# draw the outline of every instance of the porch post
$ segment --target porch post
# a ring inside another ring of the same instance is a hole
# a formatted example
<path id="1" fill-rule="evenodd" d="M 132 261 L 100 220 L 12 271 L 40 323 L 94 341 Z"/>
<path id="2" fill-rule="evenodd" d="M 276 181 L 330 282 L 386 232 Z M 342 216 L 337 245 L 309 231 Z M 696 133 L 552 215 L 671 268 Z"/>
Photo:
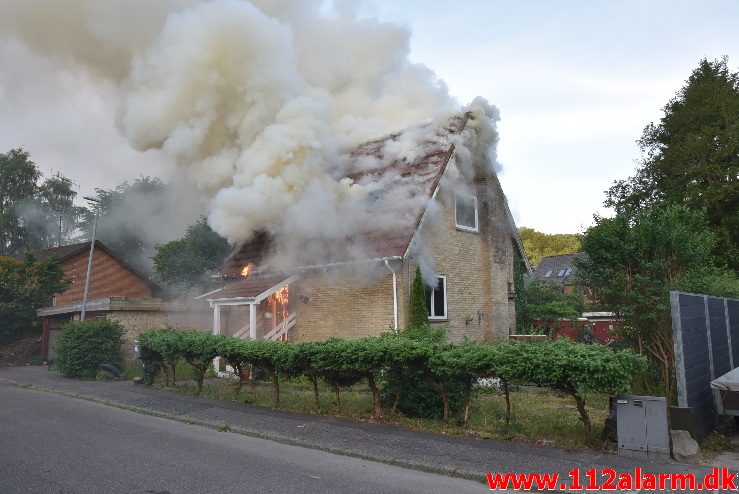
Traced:
<path id="1" fill-rule="evenodd" d="M 50 330 L 48 317 L 44 317 L 42 320 L 42 358 L 48 361 L 49 355 L 49 339 L 50 335 L 49 332 Z"/>
<path id="2" fill-rule="evenodd" d="M 250 324 L 249 329 L 250 335 L 250 339 L 256 339 L 257 337 L 256 309 L 256 304 L 254 303 L 249 304 L 250 308 Z"/>
<path id="3" fill-rule="evenodd" d="M 213 304 L 214 311 L 213 322 L 213 328 L 212 332 L 215 336 L 221 333 L 221 313 L 219 304 Z M 220 357 L 215 357 L 213 361 L 213 365 L 216 375 L 220 377 Z"/>
<path id="4" fill-rule="evenodd" d="M 220 305 L 216 304 L 212 306 L 214 307 L 213 329 L 213 334 L 221 334 L 221 318 Z"/>

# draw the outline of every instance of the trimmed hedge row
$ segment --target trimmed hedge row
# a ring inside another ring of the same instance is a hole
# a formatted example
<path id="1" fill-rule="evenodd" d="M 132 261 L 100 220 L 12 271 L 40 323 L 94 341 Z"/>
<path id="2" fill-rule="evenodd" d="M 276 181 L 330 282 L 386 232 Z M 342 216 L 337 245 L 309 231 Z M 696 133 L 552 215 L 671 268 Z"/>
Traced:
<path id="1" fill-rule="evenodd" d="M 502 342 L 491 345 L 468 341 L 460 344 L 452 344 L 421 336 L 417 330 L 352 340 L 332 339 L 323 342 L 295 343 L 261 340 L 244 340 L 222 335 L 197 332 L 184 332 L 166 329 L 142 332 L 139 337 L 143 360 L 156 364 L 165 372 L 165 379 L 174 381 L 174 365 L 184 359 L 197 370 L 198 394 L 202 391 L 203 377 L 214 357 L 223 357 L 242 377 L 249 365 L 266 369 L 273 382 L 275 406 L 279 406 L 279 379 L 305 375 L 313 384 L 315 399 L 318 407 L 318 379 L 326 381 L 335 392 L 337 409 L 341 407 L 340 388 L 366 381 L 373 395 L 375 420 L 381 420 L 384 414 L 379 381 L 382 376 L 401 376 L 410 368 L 432 387 L 443 403 L 442 421 L 449 422 L 450 384 L 465 387 L 462 423 L 468 422 L 471 391 L 478 378 L 498 378 L 506 398 L 508 421 L 510 414 L 510 398 L 507 387 L 511 382 L 552 388 L 570 395 L 574 400 L 586 431 L 592 431 L 584 397 L 587 392 L 614 394 L 628 392 L 632 376 L 645 370 L 646 360 L 628 351 L 615 352 L 604 346 L 575 343 L 565 339 L 542 343 Z M 410 391 L 401 384 L 394 389 L 398 395 Z"/>

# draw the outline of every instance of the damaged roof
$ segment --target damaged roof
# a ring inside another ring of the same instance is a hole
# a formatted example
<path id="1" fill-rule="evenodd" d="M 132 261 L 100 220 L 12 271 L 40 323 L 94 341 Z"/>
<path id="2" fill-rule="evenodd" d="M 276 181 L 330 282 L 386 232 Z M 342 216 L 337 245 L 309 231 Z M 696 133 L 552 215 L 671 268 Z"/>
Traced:
<path id="1" fill-rule="evenodd" d="M 255 299 L 257 302 L 273 293 L 278 289 L 290 283 L 293 277 L 287 276 L 253 274 L 238 280 L 221 289 L 207 294 L 208 300 L 229 299 L 239 298 L 250 299 Z"/>
<path id="2" fill-rule="evenodd" d="M 376 180 L 391 173 L 395 178 L 391 183 L 397 186 L 412 178 L 415 190 L 430 200 L 437 189 L 455 149 L 452 139 L 438 139 L 439 135 L 452 135 L 462 133 L 470 117 L 469 112 L 452 118 L 440 132 L 430 137 L 423 147 L 424 152 L 412 160 L 400 159 L 389 162 L 384 161 L 384 152 L 386 144 L 390 141 L 396 141 L 403 134 L 393 134 L 383 138 L 362 144 L 349 153 L 350 158 L 358 162 L 367 157 L 374 158 L 378 166 L 356 171 L 345 176 L 357 183 Z M 417 209 L 405 212 L 413 219 L 404 227 L 363 233 L 361 239 L 351 238 L 354 243 L 363 247 L 361 254 L 353 253 L 342 247 L 341 243 L 334 240 L 312 239 L 309 247 L 313 249 L 320 248 L 328 260 L 321 265 L 339 264 L 365 261 L 375 259 L 399 258 L 405 256 L 429 202 L 419 200 Z M 262 261 L 270 257 L 274 244 L 270 234 L 260 233 L 249 242 L 235 248 L 223 264 L 221 274 L 226 278 L 239 278 L 242 268 L 249 263 L 260 266 Z"/>

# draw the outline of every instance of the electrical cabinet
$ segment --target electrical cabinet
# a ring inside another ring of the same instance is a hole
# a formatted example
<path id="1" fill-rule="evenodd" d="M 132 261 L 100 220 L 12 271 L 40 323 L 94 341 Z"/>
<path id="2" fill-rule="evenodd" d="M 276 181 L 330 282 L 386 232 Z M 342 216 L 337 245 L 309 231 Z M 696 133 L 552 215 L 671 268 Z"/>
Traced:
<path id="1" fill-rule="evenodd" d="M 616 397 L 618 451 L 619 455 L 638 458 L 663 459 L 669 459 L 670 451 L 666 401 L 664 397 L 624 395 Z"/>

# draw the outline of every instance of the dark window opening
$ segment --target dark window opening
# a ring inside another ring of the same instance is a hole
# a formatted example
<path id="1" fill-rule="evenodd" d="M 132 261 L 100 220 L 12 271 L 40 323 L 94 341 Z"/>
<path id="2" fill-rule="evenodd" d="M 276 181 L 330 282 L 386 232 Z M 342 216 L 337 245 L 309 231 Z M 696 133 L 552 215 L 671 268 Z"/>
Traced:
<path id="1" fill-rule="evenodd" d="M 446 276 L 439 276 L 437 279 L 437 284 L 434 288 L 426 286 L 426 305 L 430 319 L 447 319 L 446 279 Z"/>

